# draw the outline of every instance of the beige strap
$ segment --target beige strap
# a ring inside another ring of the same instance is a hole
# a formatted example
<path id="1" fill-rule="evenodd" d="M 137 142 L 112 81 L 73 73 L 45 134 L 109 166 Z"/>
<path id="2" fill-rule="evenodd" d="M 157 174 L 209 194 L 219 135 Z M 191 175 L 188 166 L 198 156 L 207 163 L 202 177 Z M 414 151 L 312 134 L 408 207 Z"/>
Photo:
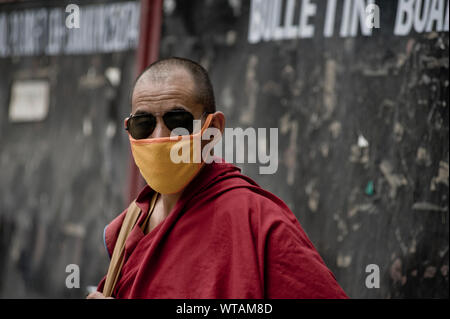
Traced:
<path id="1" fill-rule="evenodd" d="M 158 193 L 155 193 L 152 199 L 149 211 L 144 221 L 141 226 L 141 229 L 144 234 L 147 234 L 147 230 L 149 225 L 149 221 L 153 212 L 154 208 L 155 205 L 158 197 Z"/>
<path id="2" fill-rule="evenodd" d="M 128 208 L 123 222 L 117 239 L 108 270 L 104 287 L 103 292 L 104 297 L 111 297 L 113 291 L 118 279 L 124 261 L 124 257 L 125 243 L 128 236 L 131 231 L 136 223 L 141 213 L 140 208 L 136 204 L 134 200 Z M 152 199 L 148 215 L 151 214 L 155 205 L 157 197 L 157 193 L 155 193 Z"/>

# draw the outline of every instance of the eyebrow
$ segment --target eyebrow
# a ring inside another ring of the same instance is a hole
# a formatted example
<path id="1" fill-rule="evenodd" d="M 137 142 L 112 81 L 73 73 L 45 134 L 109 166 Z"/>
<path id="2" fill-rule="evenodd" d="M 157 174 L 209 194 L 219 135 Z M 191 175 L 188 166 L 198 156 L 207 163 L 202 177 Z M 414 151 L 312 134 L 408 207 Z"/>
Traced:
<path id="1" fill-rule="evenodd" d="M 134 114 L 134 115 L 149 114 L 151 113 L 141 110 L 137 110 Z"/>
<path id="2" fill-rule="evenodd" d="M 183 106 L 177 105 L 175 106 L 168 111 L 183 111 L 192 112 L 190 111 L 185 107 Z"/>

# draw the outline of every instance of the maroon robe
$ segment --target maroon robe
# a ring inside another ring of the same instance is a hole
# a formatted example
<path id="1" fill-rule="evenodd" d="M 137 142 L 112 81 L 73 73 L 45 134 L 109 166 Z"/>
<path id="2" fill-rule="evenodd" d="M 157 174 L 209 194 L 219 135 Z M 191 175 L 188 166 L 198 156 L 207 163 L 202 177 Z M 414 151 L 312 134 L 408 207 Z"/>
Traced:
<path id="1" fill-rule="evenodd" d="M 326 266 L 294 215 L 280 199 L 259 187 L 254 181 L 240 173 L 240 169 L 228 163 L 213 163 L 206 165 L 192 182 L 187 187 L 169 216 L 145 236 L 139 227 L 134 227 L 126 243 L 124 264 L 113 294 L 114 298 L 250 298 L 348 298 L 336 281 L 334 275 Z M 108 252 L 111 257 L 126 210 L 105 227 L 104 238 Z M 144 220 L 154 191 L 147 185 L 135 201 L 144 213 L 138 221 L 139 226 Z M 98 291 L 102 292 L 105 281 L 104 277 L 98 286 Z"/>

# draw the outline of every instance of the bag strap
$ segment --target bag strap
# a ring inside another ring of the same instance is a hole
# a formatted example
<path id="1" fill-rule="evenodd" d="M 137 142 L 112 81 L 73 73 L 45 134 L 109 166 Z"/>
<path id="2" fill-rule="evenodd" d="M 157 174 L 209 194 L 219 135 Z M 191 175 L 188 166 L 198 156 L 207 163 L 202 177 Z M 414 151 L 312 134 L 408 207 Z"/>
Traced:
<path id="1" fill-rule="evenodd" d="M 103 291 L 103 295 L 106 297 L 111 297 L 122 267 L 124 259 L 125 242 L 129 234 L 136 223 L 139 217 L 141 212 L 140 208 L 136 204 L 134 200 L 128 208 L 123 222 L 115 245 L 109 266 Z"/>
<path id="2" fill-rule="evenodd" d="M 128 237 L 131 231 L 135 225 L 141 213 L 140 208 L 136 204 L 134 200 L 128 208 L 123 222 L 115 245 L 108 270 L 104 287 L 103 292 L 104 297 L 111 297 L 120 274 L 124 260 L 124 256 L 125 244 Z M 155 192 L 153 195 L 146 220 L 144 223 L 143 227 L 145 227 L 146 223 L 153 211 L 159 194 Z"/>

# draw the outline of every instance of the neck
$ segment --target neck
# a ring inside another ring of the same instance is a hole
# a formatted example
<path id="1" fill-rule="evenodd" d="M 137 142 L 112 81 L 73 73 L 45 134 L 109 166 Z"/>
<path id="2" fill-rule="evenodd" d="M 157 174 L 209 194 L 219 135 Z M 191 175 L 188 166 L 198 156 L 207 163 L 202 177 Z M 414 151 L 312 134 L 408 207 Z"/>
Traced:
<path id="1" fill-rule="evenodd" d="M 164 216 L 167 217 L 173 209 L 175 206 L 179 198 L 181 197 L 182 191 L 179 192 L 174 194 L 160 194 L 160 196 L 158 200 L 162 205 Z"/>

